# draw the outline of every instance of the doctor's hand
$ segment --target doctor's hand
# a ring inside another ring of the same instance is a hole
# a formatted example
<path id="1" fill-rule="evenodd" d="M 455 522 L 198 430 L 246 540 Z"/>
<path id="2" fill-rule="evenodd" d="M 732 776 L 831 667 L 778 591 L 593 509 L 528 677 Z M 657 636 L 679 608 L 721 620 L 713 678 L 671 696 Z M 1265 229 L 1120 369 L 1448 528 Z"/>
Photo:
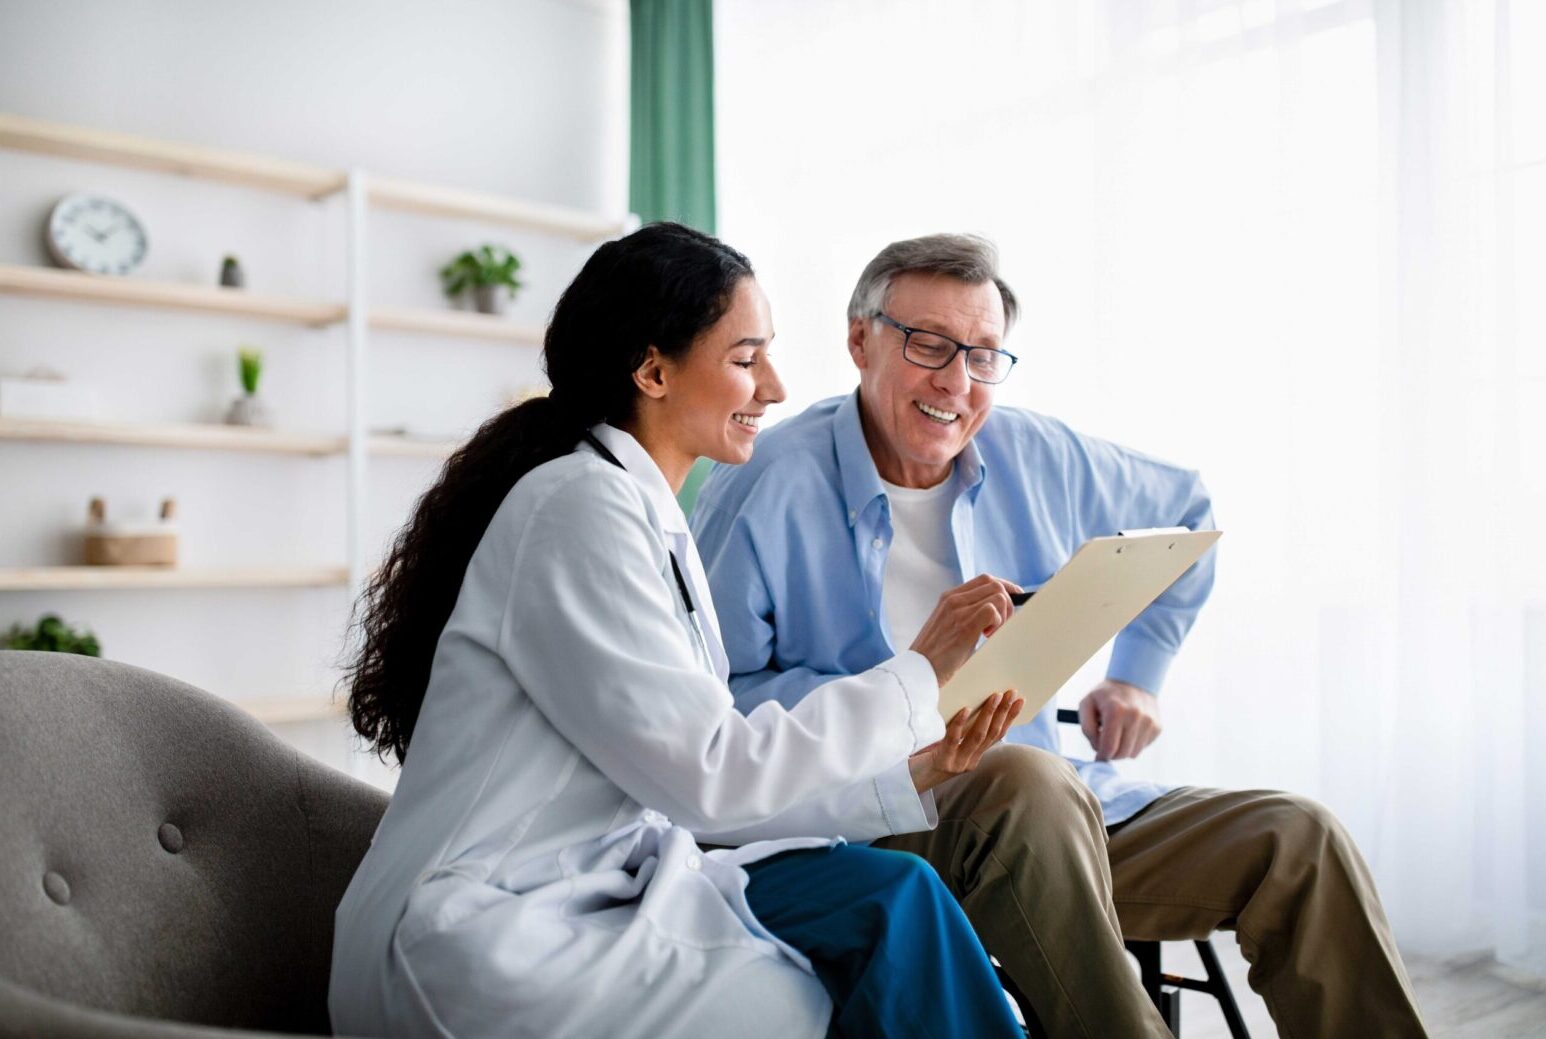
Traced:
<path id="1" fill-rule="evenodd" d="M 943 687 L 972 654 L 980 637 L 990 635 L 1009 619 L 1015 609 L 1009 596 L 1022 590 L 1014 583 L 987 575 L 980 576 L 944 593 L 909 648 L 927 657 L 934 668 L 939 686 Z"/>
<path id="2" fill-rule="evenodd" d="M 1159 702 L 1155 695 L 1135 685 L 1108 678 L 1083 698 L 1079 706 L 1080 726 L 1100 761 L 1136 757 L 1161 734 L 1162 726 L 1159 717 Z"/>
<path id="3" fill-rule="evenodd" d="M 943 739 L 916 752 L 909 759 L 910 770 L 916 790 L 921 793 L 952 777 L 976 768 L 986 750 L 999 742 L 1025 702 L 1012 689 L 989 696 L 971 715 L 963 707 L 949 723 Z"/>

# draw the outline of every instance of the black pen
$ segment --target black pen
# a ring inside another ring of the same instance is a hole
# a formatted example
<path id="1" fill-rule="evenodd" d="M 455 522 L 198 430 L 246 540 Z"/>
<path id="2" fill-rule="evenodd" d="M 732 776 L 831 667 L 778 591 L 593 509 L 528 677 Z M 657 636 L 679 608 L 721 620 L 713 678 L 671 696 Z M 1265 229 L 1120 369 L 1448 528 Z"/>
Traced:
<path id="1" fill-rule="evenodd" d="M 1016 593 L 1010 593 L 1010 598 L 1013 605 L 1017 607 L 1023 605 L 1035 594 L 1035 590 L 1027 590 Z"/>

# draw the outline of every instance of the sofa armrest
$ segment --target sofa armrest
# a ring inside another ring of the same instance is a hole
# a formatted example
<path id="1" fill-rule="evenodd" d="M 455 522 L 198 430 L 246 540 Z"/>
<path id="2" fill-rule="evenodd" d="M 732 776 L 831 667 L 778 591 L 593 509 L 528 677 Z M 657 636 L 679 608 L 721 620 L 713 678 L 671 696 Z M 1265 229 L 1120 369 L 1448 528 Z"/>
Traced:
<path id="1" fill-rule="evenodd" d="M 292 1035 L 204 1026 L 126 1015 L 79 1006 L 45 996 L 0 977 L 0 1039 L 306 1039 Z"/>

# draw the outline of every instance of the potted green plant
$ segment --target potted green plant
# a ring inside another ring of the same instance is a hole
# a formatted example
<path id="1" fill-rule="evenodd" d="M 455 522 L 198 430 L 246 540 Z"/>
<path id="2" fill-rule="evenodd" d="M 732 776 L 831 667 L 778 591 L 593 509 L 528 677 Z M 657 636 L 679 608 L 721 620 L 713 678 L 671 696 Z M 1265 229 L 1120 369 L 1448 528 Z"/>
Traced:
<path id="1" fill-rule="evenodd" d="M 485 243 L 476 249 L 463 252 L 444 266 L 440 272 L 446 296 L 455 299 L 471 288 L 475 307 L 480 313 L 495 314 L 502 313 L 504 304 L 523 284 L 514 276 L 521 265 L 519 258 L 505 247 Z"/>
<path id="2" fill-rule="evenodd" d="M 101 656 L 100 645 L 95 635 L 86 629 L 76 630 L 71 628 L 56 614 L 43 615 L 35 627 L 28 628 L 16 623 L 0 640 L 0 649 L 41 651 L 69 653 L 97 657 Z"/>
<path id="3" fill-rule="evenodd" d="M 248 346 L 238 348 L 238 373 L 243 391 L 243 395 L 234 399 L 227 413 L 225 421 L 229 424 L 261 427 L 271 425 L 271 416 L 266 404 L 256 395 L 263 366 L 263 355 L 260 349 Z"/>

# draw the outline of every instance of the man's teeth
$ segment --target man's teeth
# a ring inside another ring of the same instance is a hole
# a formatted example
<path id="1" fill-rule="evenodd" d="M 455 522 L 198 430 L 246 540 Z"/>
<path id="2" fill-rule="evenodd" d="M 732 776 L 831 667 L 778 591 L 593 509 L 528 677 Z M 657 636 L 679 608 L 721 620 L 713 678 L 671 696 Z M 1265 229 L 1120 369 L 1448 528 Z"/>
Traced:
<path id="1" fill-rule="evenodd" d="M 733 420 L 743 425 L 753 429 L 757 429 L 760 420 L 760 416 L 754 416 L 736 413 L 732 415 Z"/>
<path id="2" fill-rule="evenodd" d="M 916 406 L 925 414 L 939 421 L 946 423 L 954 422 L 959 417 L 958 413 L 947 411 L 929 406 L 921 402 L 915 402 Z"/>

